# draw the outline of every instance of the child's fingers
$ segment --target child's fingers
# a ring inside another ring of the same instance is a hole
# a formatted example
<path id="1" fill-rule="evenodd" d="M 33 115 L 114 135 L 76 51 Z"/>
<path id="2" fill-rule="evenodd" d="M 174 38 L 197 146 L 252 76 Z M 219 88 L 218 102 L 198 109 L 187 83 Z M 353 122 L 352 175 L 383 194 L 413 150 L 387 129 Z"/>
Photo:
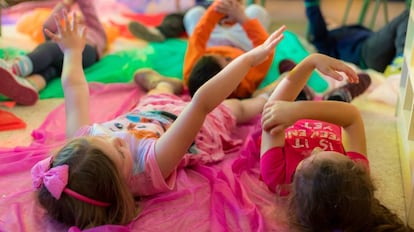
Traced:
<path id="1" fill-rule="evenodd" d="M 80 32 L 81 38 L 85 39 L 86 37 L 87 32 L 87 28 L 83 26 L 83 27 L 80 28 Z"/>
<path id="2" fill-rule="evenodd" d="M 284 131 L 285 129 L 286 128 L 282 125 L 278 125 L 280 126 L 277 126 L 273 128 L 269 131 L 270 134 L 274 136 Z"/>
<path id="3" fill-rule="evenodd" d="M 76 12 L 75 14 L 74 12 L 72 17 L 71 24 L 71 29 L 76 32 L 78 31 L 77 18 Z"/>
<path id="4" fill-rule="evenodd" d="M 44 31 L 48 37 L 49 36 L 53 41 L 57 41 L 59 38 L 59 36 L 49 30 L 50 29 L 45 28 Z"/>
<path id="5" fill-rule="evenodd" d="M 64 25 L 63 31 L 65 31 L 65 32 L 71 29 L 70 24 L 70 20 L 68 18 L 68 14 L 66 10 L 63 10 L 63 27 Z"/>
<path id="6" fill-rule="evenodd" d="M 266 42 L 270 42 L 276 39 L 282 35 L 284 34 L 282 33 L 286 30 L 286 26 L 284 25 L 283 25 L 280 27 L 270 35 L 266 41 Z"/>
<path id="7" fill-rule="evenodd" d="M 54 19 L 57 29 L 57 34 L 61 34 L 61 23 L 60 19 L 57 14 L 54 15 Z"/>
<path id="8" fill-rule="evenodd" d="M 336 80 L 341 81 L 343 80 L 343 76 L 338 73 L 337 70 L 335 70 L 329 67 L 329 68 L 323 71 L 322 73 L 326 75 L 331 77 L 332 78 Z"/>
<path id="9" fill-rule="evenodd" d="M 349 82 L 352 83 L 357 83 L 359 82 L 359 78 L 357 74 L 352 68 L 348 67 L 342 71 L 347 75 L 348 79 Z"/>

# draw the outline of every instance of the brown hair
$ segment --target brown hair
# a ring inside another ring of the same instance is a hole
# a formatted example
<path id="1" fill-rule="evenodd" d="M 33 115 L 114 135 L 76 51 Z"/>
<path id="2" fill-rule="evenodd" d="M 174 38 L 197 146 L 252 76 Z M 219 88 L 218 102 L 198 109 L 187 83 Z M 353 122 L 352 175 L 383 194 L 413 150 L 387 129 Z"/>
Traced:
<path id="1" fill-rule="evenodd" d="M 55 199 L 43 185 L 38 192 L 38 199 L 40 203 L 47 211 L 51 217 L 69 226 L 76 226 L 82 229 L 107 224 L 127 224 L 136 216 L 137 210 L 134 199 L 127 186 L 126 181 L 121 175 L 112 161 L 98 148 L 93 146 L 84 138 L 78 138 L 71 141 L 58 151 L 53 161 L 52 167 L 67 164 L 69 168 L 68 188 L 90 198 L 100 201 L 112 203 L 107 207 L 99 207 L 76 199 L 64 193 L 59 200 Z"/>
<path id="2" fill-rule="evenodd" d="M 292 191 L 288 201 L 289 220 L 292 226 L 302 231 L 316 231 L 321 232 L 338 230 L 343 231 L 414 231 L 410 228 L 405 226 L 403 222 L 393 213 L 379 202 L 374 196 L 375 187 L 364 165 L 360 163 L 355 163 L 351 160 L 344 162 L 337 162 L 325 159 L 313 159 L 307 167 L 299 169 L 295 174 L 292 186 Z"/>

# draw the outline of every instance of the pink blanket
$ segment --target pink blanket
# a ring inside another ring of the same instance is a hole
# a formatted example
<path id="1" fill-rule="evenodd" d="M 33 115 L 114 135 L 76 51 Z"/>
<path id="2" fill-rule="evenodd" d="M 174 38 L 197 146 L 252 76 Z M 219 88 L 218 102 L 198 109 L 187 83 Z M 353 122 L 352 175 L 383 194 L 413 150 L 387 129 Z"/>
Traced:
<path id="1" fill-rule="evenodd" d="M 252 156 L 247 152 L 240 152 L 239 147 L 227 152 L 226 159 L 214 165 L 200 165 L 179 169 L 176 187 L 173 191 L 141 199 L 140 203 L 142 210 L 138 217 L 127 226 L 120 226 L 108 225 L 90 229 L 84 231 L 284 231 L 284 218 L 275 206 L 276 198 L 259 179 L 258 157 Z M 30 170 L 34 163 L 46 157 L 49 151 L 61 145 L 64 139 L 64 106 L 61 105 L 51 112 L 41 126 L 33 132 L 34 142 L 28 147 L 18 147 L 11 149 L 0 149 L 0 231 L 67 231 L 67 228 L 49 219 L 42 208 L 37 205 L 31 185 Z M 135 85 L 127 84 L 100 84 L 92 83 L 91 88 L 91 104 L 93 108 L 93 121 L 98 122 L 110 119 L 131 109 L 138 101 L 139 97 L 143 94 Z M 253 128 L 253 124 L 249 124 L 238 127 L 234 134 L 235 138 L 244 138 Z M 76 227 L 69 231 L 79 231 Z"/>

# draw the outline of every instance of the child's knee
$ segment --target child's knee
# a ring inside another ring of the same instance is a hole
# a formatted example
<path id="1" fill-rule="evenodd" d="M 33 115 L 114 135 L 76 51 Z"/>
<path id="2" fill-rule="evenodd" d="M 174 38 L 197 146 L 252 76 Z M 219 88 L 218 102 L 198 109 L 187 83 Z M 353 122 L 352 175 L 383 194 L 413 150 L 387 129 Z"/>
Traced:
<path id="1" fill-rule="evenodd" d="M 184 16 L 183 20 L 184 26 L 187 32 L 187 33 L 191 34 L 192 32 L 192 31 L 197 24 L 200 19 L 205 12 L 206 11 L 204 7 L 200 6 L 196 6 L 188 10 L 188 11 Z"/>
<path id="2" fill-rule="evenodd" d="M 245 14 L 250 18 L 255 18 L 259 20 L 263 27 L 267 29 L 269 27 L 270 23 L 270 18 L 268 13 L 265 8 L 259 5 L 255 4 L 250 4 L 245 10 Z"/>

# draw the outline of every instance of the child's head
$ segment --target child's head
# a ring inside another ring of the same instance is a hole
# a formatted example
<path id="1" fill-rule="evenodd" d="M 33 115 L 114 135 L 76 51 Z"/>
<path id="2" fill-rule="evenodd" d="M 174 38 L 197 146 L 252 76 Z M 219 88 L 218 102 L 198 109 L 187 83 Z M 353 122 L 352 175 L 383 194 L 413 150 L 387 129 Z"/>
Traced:
<path id="1" fill-rule="evenodd" d="M 60 149 L 54 157 L 40 162 L 32 169 L 32 173 L 35 187 L 39 188 L 38 195 L 38 199 L 40 203 L 47 211 L 51 217 L 67 225 L 72 226 L 74 225 L 80 228 L 86 228 L 106 224 L 128 224 L 136 215 L 137 211 L 135 205 L 134 199 L 127 186 L 125 176 L 119 169 L 119 163 L 115 162 L 113 156 L 104 153 L 104 151 L 110 152 L 110 146 L 101 148 L 103 141 L 97 142 L 96 138 L 90 137 L 76 138 Z M 62 180 L 66 174 L 67 184 L 64 180 L 62 184 L 55 184 L 53 179 L 58 179 Z M 59 178 L 49 177 L 54 174 L 58 173 Z M 56 185 L 61 185 L 61 190 L 56 190 Z M 67 168 L 61 171 L 62 167 Z"/>
<path id="2" fill-rule="evenodd" d="M 201 57 L 194 66 L 189 76 L 188 83 L 188 87 L 190 95 L 193 96 L 198 89 L 205 83 L 214 76 L 222 70 L 231 60 L 230 58 L 219 55 L 214 54 L 209 54 Z"/>
<path id="3" fill-rule="evenodd" d="M 348 231 L 360 231 L 367 222 L 371 219 L 374 199 L 374 187 L 366 168 L 362 163 L 355 162 L 340 153 L 323 151 L 313 155 L 304 160 L 298 165 L 293 179 L 291 195 L 289 199 L 289 208 L 293 223 L 299 227 L 313 231 L 333 231 L 337 229 Z"/>

